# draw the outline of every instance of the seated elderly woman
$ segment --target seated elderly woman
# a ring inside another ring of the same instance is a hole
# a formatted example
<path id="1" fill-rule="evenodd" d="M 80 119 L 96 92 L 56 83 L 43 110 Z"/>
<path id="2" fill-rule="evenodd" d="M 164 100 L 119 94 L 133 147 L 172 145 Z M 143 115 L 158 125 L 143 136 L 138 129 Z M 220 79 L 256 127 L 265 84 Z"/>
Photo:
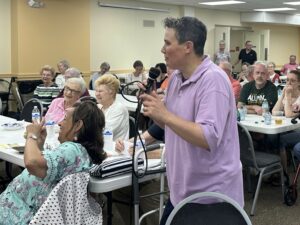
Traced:
<path id="1" fill-rule="evenodd" d="M 48 110 L 45 116 L 47 120 L 48 119 L 50 118 L 52 120 L 56 123 L 60 122 L 64 117 L 65 115 L 66 109 L 73 106 L 75 102 L 79 100 L 79 99 L 86 90 L 85 81 L 81 78 L 77 78 L 73 77 L 75 78 L 69 78 L 66 82 L 64 87 L 63 98 L 58 98 L 54 99 L 50 105 Z"/>
<path id="2" fill-rule="evenodd" d="M 300 95 L 300 89 L 299 91 L 300 83 L 300 72 L 296 70 L 291 70 L 287 75 L 287 81 L 286 85 L 283 90 L 282 94 L 279 98 L 272 111 L 273 116 L 279 116 L 279 112 L 284 114 L 287 118 L 292 118 L 298 115 L 300 113 L 294 111 L 293 105 L 296 101 Z M 300 140 L 300 131 L 297 130 L 295 131 L 284 134 L 280 136 L 280 154 L 284 171 L 287 172 L 287 163 L 286 148 L 288 147 L 292 147 L 297 144 Z"/>
<path id="3" fill-rule="evenodd" d="M 95 85 L 95 94 L 98 104 L 99 102 L 99 107 L 103 112 L 105 116 L 106 128 L 113 130 L 113 140 L 122 139 L 128 140 L 129 134 L 129 116 L 128 111 L 126 107 L 116 100 L 116 95 L 120 87 L 120 83 L 118 79 L 112 75 L 106 74 L 96 80 Z"/>
<path id="4" fill-rule="evenodd" d="M 65 72 L 64 76 L 65 80 L 65 82 L 70 78 L 76 77 L 78 78 L 82 78 L 80 70 L 76 69 L 78 68 L 70 67 L 72 68 L 68 68 Z M 82 97 L 86 96 L 90 96 L 89 93 L 88 89 L 86 88 L 84 93 L 80 96 Z M 57 97 L 58 98 L 59 98 L 63 97 L 64 93 L 64 89 L 63 88 Z"/>
<path id="5" fill-rule="evenodd" d="M 41 100 L 42 104 L 43 104 L 44 110 L 47 110 L 53 99 L 57 97 L 60 91 L 59 87 L 53 82 L 53 80 L 55 76 L 55 69 L 48 65 L 46 65 L 42 67 L 40 73 L 42 80 L 43 84 L 41 84 L 38 86 L 36 88 L 34 92 L 33 98 L 37 98 L 37 99 Z"/>
<path id="6" fill-rule="evenodd" d="M 84 171 L 88 172 L 93 163 L 99 164 L 106 158 L 106 154 L 103 150 L 103 138 L 102 134 L 105 123 L 104 115 L 98 108 L 96 104 L 90 101 L 86 101 L 81 103 L 77 103 L 74 107 L 68 109 L 64 119 L 60 124 L 60 130 L 58 139 L 61 143 L 57 149 L 49 151 L 45 150 L 41 151 L 45 137 L 45 130 L 43 127 L 43 123 L 39 124 L 31 124 L 26 127 L 27 134 L 27 138 L 25 146 L 24 161 L 26 169 L 10 183 L 6 189 L 0 196 L 0 215 L 2 219 L 1 224 L 28 224 L 57 183 L 67 175 Z"/>

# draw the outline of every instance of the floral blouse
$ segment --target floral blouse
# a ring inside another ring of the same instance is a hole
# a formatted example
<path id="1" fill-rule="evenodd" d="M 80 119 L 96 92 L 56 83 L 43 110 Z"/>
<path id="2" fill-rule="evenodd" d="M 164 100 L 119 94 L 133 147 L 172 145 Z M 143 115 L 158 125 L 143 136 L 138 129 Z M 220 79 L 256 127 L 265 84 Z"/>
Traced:
<path id="1" fill-rule="evenodd" d="M 84 147 L 77 143 L 69 142 L 65 142 L 58 147 L 57 149 L 43 152 L 44 158 L 46 159 L 48 168 L 46 177 L 42 179 L 30 174 L 26 169 L 10 183 L 4 192 L 0 196 L 0 217 L 3 225 L 22 225 L 28 224 L 43 203 L 54 187 L 62 178 L 73 173 L 88 170 L 92 164 L 89 155 Z"/>

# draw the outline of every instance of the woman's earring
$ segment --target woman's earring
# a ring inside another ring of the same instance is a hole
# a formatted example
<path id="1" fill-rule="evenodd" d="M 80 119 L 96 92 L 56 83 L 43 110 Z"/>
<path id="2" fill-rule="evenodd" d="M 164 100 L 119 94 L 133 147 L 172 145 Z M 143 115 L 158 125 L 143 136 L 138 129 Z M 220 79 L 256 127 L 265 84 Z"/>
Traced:
<path id="1" fill-rule="evenodd" d="M 73 141 L 77 141 L 78 139 L 77 135 L 75 135 L 73 139 L 75 140 Z"/>

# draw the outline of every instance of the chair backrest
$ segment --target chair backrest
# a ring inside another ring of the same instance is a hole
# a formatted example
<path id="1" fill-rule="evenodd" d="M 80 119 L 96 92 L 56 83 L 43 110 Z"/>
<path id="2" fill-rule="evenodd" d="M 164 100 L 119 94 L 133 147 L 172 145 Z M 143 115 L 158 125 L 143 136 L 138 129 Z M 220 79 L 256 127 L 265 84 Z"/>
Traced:
<path id="1" fill-rule="evenodd" d="M 129 116 L 129 138 L 131 138 L 135 136 L 135 118 L 134 118 L 131 116 Z"/>
<path id="2" fill-rule="evenodd" d="M 255 152 L 251 135 L 250 134 L 246 127 L 241 124 L 242 123 L 238 122 L 238 132 L 239 136 L 240 152 L 240 157 L 242 164 L 248 166 L 252 166 L 257 169 L 258 169 L 258 166 L 256 160 Z"/>
<path id="3" fill-rule="evenodd" d="M 43 106 L 41 101 L 35 98 L 33 98 L 26 102 L 22 110 L 20 118 L 21 120 L 25 120 L 27 122 L 32 122 L 32 111 L 35 105 L 36 106 L 37 106 L 40 112 L 41 116 L 43 115 Z"/>
<path id="4" fill-rule="evenodd" d="M 10 96 L 11 89 L 12 83 L 12 78 L 10 78 L 10 81 L 9 81 L 5 79 L 0 79 L 0 96 L 2 104 L 2 107 L 0 111 L 0 115 L 3 112 L 4 115 L 7 115 L 8 111 L 8 104 Z"/>
<path id="5" fill-rule="evenodd" d="M 177 204 L 169 216 L 166 222 L 166 225 L 195 225 L 193 224 L 202 225 L 242 225 L 252 225 L 252 224 L 248 216 L 241 206 L 235 201 L 229 197 L 225 195 L 220 193 L 210 192 L 203 192 L 194 194 L 186 198 Z M 204 200 L 213 199 L 218 203 L 204 204 L 194 203 L 201 199 Z"/>
<path id="6" fill-rule="evenodd" d="M 16 82 L 17 84 L 20 96 L 23 102 L 24 103 L 31 99 L 33 97 L 34 91 L 36 88 L 38 86 L 43 83 L 42 80 L 19 80 Z"/>

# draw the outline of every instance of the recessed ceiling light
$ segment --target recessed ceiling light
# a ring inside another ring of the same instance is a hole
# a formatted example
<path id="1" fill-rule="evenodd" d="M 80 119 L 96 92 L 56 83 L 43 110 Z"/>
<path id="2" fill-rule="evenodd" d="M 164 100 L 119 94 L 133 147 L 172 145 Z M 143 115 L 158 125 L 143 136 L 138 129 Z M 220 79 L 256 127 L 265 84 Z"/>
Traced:
<path id="1" fill-rule="evenodd" d="M 254 9 L 254 11 L 262 11 L 266 12 L 279 11 L 284 11 L 297 10 L 293 8 L 267 8 L 265 9 Z"/>
<path id="2" fill-rule="evenodd" d="M 214 6 L 215 5 L 226 5 L 237 4 L 241 4 L 246 2 L 240 1 L 230 0 L 232 1 L 222 1 L 206 2 L 199 2 L 199 4 L 208 5 Z"/>
<path id="3" fill-rule="evenodd" d="M 297 1 L 293 2 L 283 2 L 283 4 L 294 5 L 300 5 L 300 1 Z"/>

